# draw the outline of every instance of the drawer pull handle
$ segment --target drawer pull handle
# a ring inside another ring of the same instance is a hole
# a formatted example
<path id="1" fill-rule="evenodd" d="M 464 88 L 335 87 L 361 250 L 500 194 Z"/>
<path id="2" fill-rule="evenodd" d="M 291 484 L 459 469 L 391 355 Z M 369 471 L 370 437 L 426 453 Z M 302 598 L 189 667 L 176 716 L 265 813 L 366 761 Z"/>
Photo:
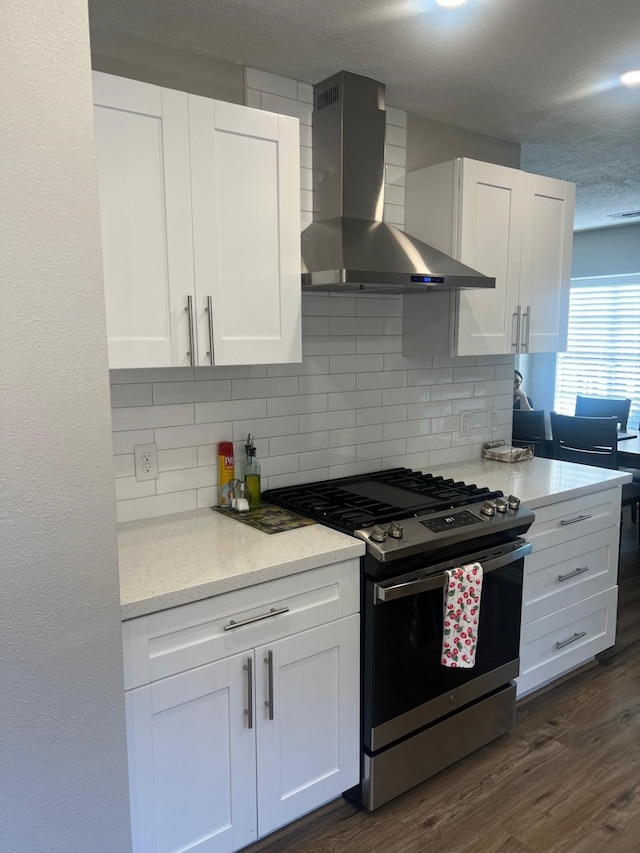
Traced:
<path id="1" fill-rule="evenodd" d="M 283 607 L 281 608 L 271 608 L 269 612 L 245 619 L 238 622 L 232 619 L 228 624 L 223 626 L 224 630 L 226 631 L 235 629 L 279 615 L 283 614 L 289 611 L 289 607 Z"/>
<path id="2" fill-rule="evenodd" d="M 244 709 L 244 713 L 247 718 L 247 725 L 248 729 L 253 729 L 253 723 L 253 659 L 248 656 L 246 664 L 243 665 L 243 669 L 247 672 L 247 699 L 248 707 Z"/>
<path id="3" fill-rule="evenodd" d="M 564 575 L 560 574 L 558 576 L 558 581 L 562 582 L 581 574 L 589 571 L 589 566 L 583 567 L 578 567 L 574 570 Z"/>
<path id="4" fill-rule="evenodd" d="M 585 515 L 580 515 L 572 519 L 564 519 L 560 521 L 561 526 L 564 526 L 590 519 L 592 516 L 589 514 L 583 514 Z"/>
<path id="5" fill-rule="evenodd" d="M 556 649 L 560 649 L 586 636 L 587 632 L 585 631 L 574 633 L 570 638 L 565 641 L 557 642 L 555 644 Z"/>
<path id="6" fill-rule="evenodd" d="M 268 666 L 268 679 L 267 681 L 268 697 L 265 701 L 265 705 L 269 710 L 268 718 L 273 721 L 274 717 L 273 696 L 273 650 L 268 650 L 267 655 L 264 659 L 264 661 Z"/>

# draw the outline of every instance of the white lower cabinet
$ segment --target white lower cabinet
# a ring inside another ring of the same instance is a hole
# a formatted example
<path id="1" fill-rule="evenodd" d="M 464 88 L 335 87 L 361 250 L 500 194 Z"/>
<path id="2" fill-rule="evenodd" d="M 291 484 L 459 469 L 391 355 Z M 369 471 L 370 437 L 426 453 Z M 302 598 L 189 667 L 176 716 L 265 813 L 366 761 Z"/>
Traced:
<path id="1" fill-rule="evenodd" d="M 126 690 L 126 702 L 134 853 L 175 853 L 192 850 L 201 853 L 231 853 L 336 797 L 357 783 L 359 774 L 359 604 L 356 560 L 273 581 L 125 623 L 124 642 L 130 681 L 154 670 L 147 664 L 157 658 L 166 672 L 186 665 L 190 657 L 198 665 Z M 202 664 L 202 656 L 219 658 Z"/>
<path id="2" fill-rule="evenodd" d="M 525 560 L 520 658 L 520 675 L 517 680 L 518 697 L 524 696 L 589 661 L 598 653 L 614 644 L 617 612 L 617 580 L 621 489 L 617 487 L 535 509 L 536 520 L 527 535 L 533 546 L 532 554 Z"/>

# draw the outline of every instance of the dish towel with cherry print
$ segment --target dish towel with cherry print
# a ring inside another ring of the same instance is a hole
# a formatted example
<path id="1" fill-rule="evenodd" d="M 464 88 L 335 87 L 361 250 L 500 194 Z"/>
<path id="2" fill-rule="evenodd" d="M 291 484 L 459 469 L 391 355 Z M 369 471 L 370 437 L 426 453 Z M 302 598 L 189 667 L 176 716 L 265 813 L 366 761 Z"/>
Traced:
<path id="1" fill-rule="evenodd" d="M 445 571 L 444 604 L 443 633 L 441 665 L 448 667 L 469 668 L 474 667 L 478 632 L 478 624 L 483 575 L 481 563 L 476 562 Z"/>

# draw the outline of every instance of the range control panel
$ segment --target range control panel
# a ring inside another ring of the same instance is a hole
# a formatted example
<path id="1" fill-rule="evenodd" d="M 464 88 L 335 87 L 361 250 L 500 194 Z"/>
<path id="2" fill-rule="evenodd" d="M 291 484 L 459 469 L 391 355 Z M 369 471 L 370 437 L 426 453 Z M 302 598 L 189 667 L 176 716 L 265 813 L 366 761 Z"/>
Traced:
<path id="1" fill-rule="evenodd" d="M 440 533 L 473 524 L 481 524 L 482 520 L 476 515 L 466 510 L 427 520 L 420 521 L 419 523 L 434 533 Z"/>

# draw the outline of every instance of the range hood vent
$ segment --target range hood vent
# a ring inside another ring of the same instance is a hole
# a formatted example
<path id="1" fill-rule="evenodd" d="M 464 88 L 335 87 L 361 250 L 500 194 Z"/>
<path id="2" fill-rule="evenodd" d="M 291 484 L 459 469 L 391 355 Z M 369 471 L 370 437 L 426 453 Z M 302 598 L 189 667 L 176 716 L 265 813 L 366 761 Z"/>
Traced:
<path id="1" fill-rule="evenodd" d="M 385 91 L 383 83 L 344 71 L 314 86 L 313 150 L 314 222 L 302 233 L 302 289 L 340 292 L 361 291 L 388 293 L 422 292 L 468 288 L 494 288 L 495 279 L 479 273 L 397 228 L 382 221 L 385 175 Z"/>

